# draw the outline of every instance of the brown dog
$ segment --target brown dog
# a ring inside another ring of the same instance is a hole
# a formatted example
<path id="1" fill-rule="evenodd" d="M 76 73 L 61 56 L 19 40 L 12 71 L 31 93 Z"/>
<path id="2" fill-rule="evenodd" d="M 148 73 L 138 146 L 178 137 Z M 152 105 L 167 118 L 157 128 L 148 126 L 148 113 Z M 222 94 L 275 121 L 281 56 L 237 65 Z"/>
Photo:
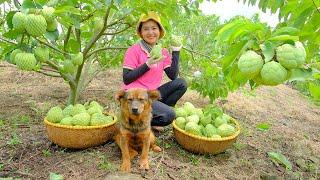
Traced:
<path id="1" fill-rule="evenodd" d="M 154 152 L 160 152 L 161 148 L 155 144 L 155 137 L 151 129 L 152 109 L 152 102 L 160 98 L 160 93 L 156 90 L 131 89 L 126 91 L 122 90 L 116 94 L 116 98 L 120 103 L 120 107 L 121 111 L 118 126 L 118 131 L 114 137 L 115 140 L 121 150 L 122 156 L 122 160 L 121 171 L 130 171 L 131 167 L 131 161 L 141 150 L 141 155 L 139 163 L 140 169 L 149 169 L 148 156 L 150 147 Z"/>

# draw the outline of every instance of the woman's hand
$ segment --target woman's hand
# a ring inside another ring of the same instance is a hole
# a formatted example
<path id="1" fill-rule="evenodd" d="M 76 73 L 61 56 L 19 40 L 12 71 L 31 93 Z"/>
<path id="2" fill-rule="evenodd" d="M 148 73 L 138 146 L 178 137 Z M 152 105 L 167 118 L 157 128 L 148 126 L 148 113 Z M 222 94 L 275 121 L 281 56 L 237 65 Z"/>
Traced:
<path id="1" fill-rule="evenodd" d="M 172 46 L 170 47 L 172 51 L 180 51 L 182 47 L 182 45 L 177 47 L 176 46 Z"/>
<path id="2" fill-rule="evenodd" d="M 151 65 L 159 63 L 163 58 L 164 57 L 161 57 L 156 59 L 152 57 L 148 58 L 148 60 L 146 62 L 147 66 L 150 67 Z"/>

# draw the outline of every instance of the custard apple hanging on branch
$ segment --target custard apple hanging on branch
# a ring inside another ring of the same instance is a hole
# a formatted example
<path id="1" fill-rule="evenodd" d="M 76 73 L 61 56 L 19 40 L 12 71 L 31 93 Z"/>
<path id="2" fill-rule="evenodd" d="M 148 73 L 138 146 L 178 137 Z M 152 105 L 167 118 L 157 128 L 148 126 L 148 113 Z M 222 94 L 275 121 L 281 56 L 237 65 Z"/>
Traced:
<path id="1" fill-rule="evenodd" d="M 25 14 L 21 12 L 17 12 L 17 14 L 16 12 L 12 18 L 12 22 L 13 28 L 19 31 L 19 32 L 23 32 L 25 30 L 25 26 L 24 24 L 26 20 L 26 16 Z"/>
<path id="2" fill-rule="evenodd" d="M 240 56 L 238 63 L 238 67 L 241 73 L 250 78 L 255 76 L 259 73 L 262 68 L 264 62 L 261 56 L 255 52 L 251 50 L 247 51 Z"/>
<path id="3" fill-rule="evenodd" d="M 37 64 L 36 58 L 35 58 L 34 54 L 30 53 L 18 53 L 15 57 L 15 62 L 18 67 L 19 68 L 23 70 L 31 71 L 34 70 Z"/>
<path id="4" fill-rule="evenodd" d="M 72 74 L 76 71 L 77 67 L 75 66 L 71 60 L 67 59 L 64 61 L 63 60 L 63 65 L 61 71 L 64 73 L 68 73 Z"/>
<path id="5" fill-rule="evenodd" d="M 83 62 L 83 55 L 80 51 L 79 53 L 72 56 L 72 63 L 77 66 L 81 65 Z"/>
<path id="6" fill-rule="evenodd" d="M 41 62 L 44 62 L 48 60 L 49 58 L 49 49 L 44 47 L 36 47 L 34 50 L 34 54 L 37 60 Z"/>
<path id="7" fill-rule="evenodd" d="M 301 42 L 295 42 L 295 45 L 288 44 L 284 44 L 276 48 L 277 59 L 280 64 L 284 67 L 288 69 L 290 69 L 297 68 L 304 64 L 306 60 L 306 52 Z"/>
<path id="8" fill-rule="evenodd" d="M 16 64 L 15 58 L 18 53 L 22 53 L 23 51 L 19 49 L 16 49 L 12 51 L 10 55 L 9 63 L 14 64 Z"/>
<path id="9" fill-rule="evenodd" d="M 56 20 L 52 20 L 54 21 L 47 23 L 47 31 L 51 32 L 56 30 L 58 26 L 58 22 Z"/>
<path id="10" fill-rule="evenodd" d="M 260 72 L 262 80 L 264 84 L 274 86 L 282 83 L 287 79 L 287 75 L 288 75 L 287 71 L 280 63 L 273 61 L 271 61 L 263 65 L 261 72 Z"/>
<path id="11" fill-rule="evenodd" d="M 25 26 L 26 30 L 30 35 L 35 37 L 42 36 L 46 31 L 47 27 L 47 23 L 44 17 L 40 15 L 30 14 L 28 14 L 26 19 Z"/>
<path id="12" fill-rule="evenodd" d="M 55 9 L 52 7 L 50 7 L 44 6 L 41 12 L 42 12 L 42 14 L 45 19 L 47 23 L 53 22 L 55 20 L 55 16 L 54 15 Z"/>

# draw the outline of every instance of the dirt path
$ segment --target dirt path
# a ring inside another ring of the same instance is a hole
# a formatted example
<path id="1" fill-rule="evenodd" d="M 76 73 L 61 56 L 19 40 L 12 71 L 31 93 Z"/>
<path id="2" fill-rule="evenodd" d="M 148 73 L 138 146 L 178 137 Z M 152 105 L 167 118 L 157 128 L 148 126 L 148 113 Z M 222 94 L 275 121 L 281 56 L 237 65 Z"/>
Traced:
<path id="1" fill-rule="evenodd" d="M 235 145 L 224 153 L 217 155 L 196 155 L 184 150 L 175 140 L 172 131 L 172 127 L 167 127 L 166 132 L 158 135 L 158 140 L 164 151 L 159 154 L 150 153 L 151 170 L 147 172 L 140 172 L 137 168 L 137 158 L 134 162 L 132 174 L 123 174 L 118 172 L 120 161 L 120 151 L 112 141 L 104 145 L 80 151 L 64 149 L 52 144 L 47 138 L 42 119 L 49 108 L 56 105 L 61 105 L 65 103 L 68 95 L 68 86 L 60 79 L 47 77 L 36 73 L 19 71 L 12 67 L 5 63 L 0 63 L 0 114 L 0 177 L 20 177 L 24 179 L 48 179 L 50 171 L 61 174 L 67 179 L 137 179 L 141 178 L 152 179 L 264 179 L 272 178 L 287 179 L 311 178 L 319 180 L 320 152 L 320 108 L 314 105 L 297 91 L 285 85 L 274 87 L 262 87 L 252 92 L 245 88 L 230 94 L 226 100 L 218 102 L 225 112 L 238 119 L 242 127 L 242 132 Z M 112 98 L 121 83 L 121 69 L 103 72 L 89 86 L 81 98 L 81 102 L 92 100 L 97 100 L 109 110 L 116 111 L 117 105 Z M 293 164 L 293 171 L 288 171 L 283 166 L 273 163 L 268 157 L 267 152 L 281 152 Z M 207 105 L 209 100 L 200 96 L 195 92 L 190 90 L 182 99 L 179 104 L 189 101 L 200 107 Z M 266 131 L 260 131 L 256 126 L 262 123 L 270 123 L 270 129 Z"/>

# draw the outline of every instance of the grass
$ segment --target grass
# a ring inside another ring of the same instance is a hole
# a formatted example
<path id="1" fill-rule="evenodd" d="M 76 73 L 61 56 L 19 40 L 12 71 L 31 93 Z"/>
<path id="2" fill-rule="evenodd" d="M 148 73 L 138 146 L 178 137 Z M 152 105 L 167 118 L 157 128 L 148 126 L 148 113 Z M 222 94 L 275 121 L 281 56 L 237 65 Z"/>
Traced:
<path id="1" fill-rule="evenodd" d="M 42 151 L 43 156 L 48 157 L 52 156 L 52 154 L 50 150 L 48 149 Z"/>
<path id="2" fill-rule="evenodd" d="M 116 169 L 115 165 L 108 160 L 109 157 L 107 156 L 103 153 L 99 151 L 96 151 L 92 153 L 88 153 L 94 156 L 98 157 L 99 161 L 98 159 L 97 165 L 99 169 L 104 170 L 108 170 L 115 171 Z"/>
<path id="3" fill-rule="evenodd" d="M 13 146 L 17 145 L 22 143 L 18 135 L 14 132 L 11 134 L 11 137 L 7 142 L 8 145 Z"/>
<path id="4" fill-rule="evenodd" d="M 233 145 L 233 146 L 236 150 L 240 151 L 246 148 L 247 146 L 247 144 L 244 144 L 239 142 L 235 142 Z"/>
<path id="5" fill-rule="evenodd" d="M 202 157 L 200 156 L 198 156 L 194 154 L 188 154 L 188 156 L 187 156 L 190 161 L 194 166 L 198 166 L 200 164 Z"/>
<path id="6" fill-rule="evenodd" d="M 0 119 L 0 127 L 4 126 L 4 122 L 6 122 L 4 120 Z"/>
<path id="7" fill-rule="evenodd" d="M 109 170 L 114 171 L 116 169 L 114 165 L 110 162 L 105 160 L 101 161 L 100 161 L 98 165 L 98 168 L 102 170 Z"/>
<path id="8" fill-rule="evenodd" d="M 4 168 L 4 164 L 2 163 L 0 163 L 0 170 L 1 172 Z"/>

